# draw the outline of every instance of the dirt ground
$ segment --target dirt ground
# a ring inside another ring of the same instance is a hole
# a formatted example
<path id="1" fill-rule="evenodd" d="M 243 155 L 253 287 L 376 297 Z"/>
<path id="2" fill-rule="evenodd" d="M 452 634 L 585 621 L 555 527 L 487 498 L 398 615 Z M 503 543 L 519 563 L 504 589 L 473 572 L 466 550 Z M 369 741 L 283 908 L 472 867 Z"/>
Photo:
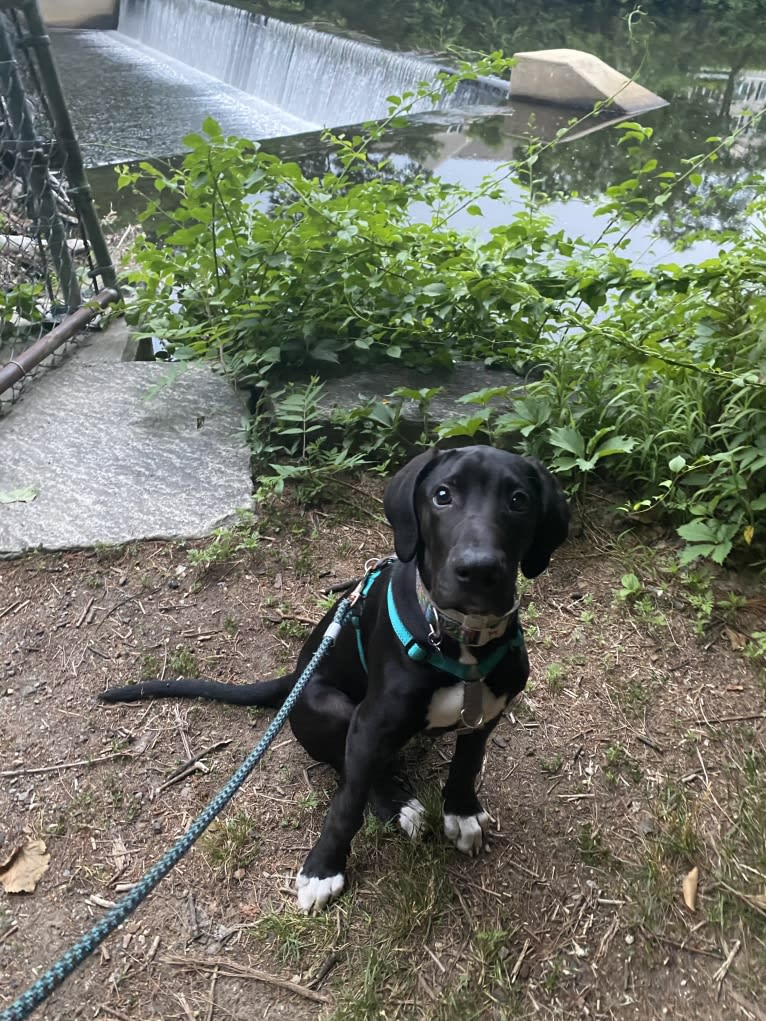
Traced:
<path id="1" fill-rule="evenodd" d="M 765 603 L 753 579 L 674 569 L 672 540 L 646 528 L 621 537 L 602 493 L 545 575 L 526 588 L 522 604 L 533 672 L 527 691 L 511 708 L 492 738 L 480 790 L 495 827 L 486 853 L 474 861 L 445 846 L 438 824 L 417 844 L 370 821 L 355 839 L 348 892 L 322 916 L 306 919 L 294 910 L 292 878 L 317 834 L 335 778 L 326 767 L 313 765 L 286 729 L 226 812 L 134 915 L 34 1015 L 45 1019 L 285 1019 L 665 1018 L 766 1019 L 766 716 L 764 674 Z M 9 1004 L 153 864 L 229 777 L 261 735 L 271 714 L 197 702 L 154 702 L 106 708 L 95 700 L 103 687 L 151 676 L 194 673 L 230 681 L 257 679 L 287 668 L 309 623 L 321 615 L 321 589 L 359 574 L 367 557 L 389 553 L 390 538 L 379 512 L 380 485 L 371 481 L 358 509 L 290 510 L 269 519 L 255 551 L 225 550 L 211 567 L 189 562 L 202 544 L 143 543 L 117 549 L 32 556 L 0 563 L 0 865 L 18 848 L 42 839 L 51 858 L 33 893 L 0 893 L 0 1010 Z M 415 751 L 420 793 L 435 802 L 453 741 L 447 736 Z"/>

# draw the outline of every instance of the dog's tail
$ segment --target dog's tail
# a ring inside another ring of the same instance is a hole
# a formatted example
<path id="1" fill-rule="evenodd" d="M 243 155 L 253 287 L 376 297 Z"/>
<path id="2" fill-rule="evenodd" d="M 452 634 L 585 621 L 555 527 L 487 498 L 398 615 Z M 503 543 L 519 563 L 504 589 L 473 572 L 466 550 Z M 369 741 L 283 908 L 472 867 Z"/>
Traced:
<path id="1" fill-rule="evenodd" d="M 100 701 L 109 703 L 138 701 L 150 697 L 170 697 L 203 698 L 240 706 L 280 707 L 295 685 L 296 677 L 293 672 L 278 678 L 256 683 L 240 684 L 230 684 L 201 679 L 151 680 L 105 690 L 98 695 Z"/>

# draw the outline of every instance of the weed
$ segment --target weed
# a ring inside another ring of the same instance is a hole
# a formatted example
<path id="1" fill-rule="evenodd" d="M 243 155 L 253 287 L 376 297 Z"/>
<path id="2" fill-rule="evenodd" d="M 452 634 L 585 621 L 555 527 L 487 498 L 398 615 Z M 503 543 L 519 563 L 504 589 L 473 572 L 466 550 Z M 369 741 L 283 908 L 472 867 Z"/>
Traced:
<path id="1" fill-rule="evenodd" d="M 581 856 L 586 865 L 593 867 L 610 865 L 612 859 L 611 852 L 604 842 L 600 828 L 594 827 L 592 823 L 586 822 L 581 826 L 578 836 L 578 848 Z"/>
<path id="2" fill-rule="evenodd" d="M 258 853 L 258 846 L 256 842 L 257 827 L 256 820 L 244 811 L 223 820 L 219 819 L 213 822 L 200 839 L 199 845 L 209 864 L 216 871 L 229 878 L 239 869 L 247 867 L 256 860 Z"/>
<path id="3" fill-rule="evenodd" d="M 139 669 L 139 680 L 142 681 L 159 677 L 162 667 L 160 660 L 153 654 L 147 653 L 142 657 Z"/>
<path id="4" fill-rule="evenodd" d="M 763 660 L 766 666 L 766 631 L 755 631 L 750 634 L 748 642 L 743 651 L 745 656 L 750 659 L 757 660 Z"/>
<path id="5" fill-rule="evenodd" d="M 543 772 L 552 775 L 557 773 L 561 770 L 563 763 L 563 757 L 560 755 L 556 755 L 549 759 L 540 759 L 540 767 Z"/>
<path id="6" fill-rule="evenodd" d="M 539 619 L 540 613 L 538 608 L 534 601 L 531 601 L 523 611 L 524 623 L 534 623 Z"/>
<path id="7" fill-rule="evenodd" d="M 749 918 L 754 934 L 759 933 L 761 949 L 766 964 L 766 917 L 763 912 L 763 896 L 766 885 L 766 790 L 763 779 L 766 768 L 766 758 L 762 752 L 751 750 L 738 762 L 732 764 L 729 778 L 730 796 L 728 800 L 732 821 L 721 844 L 717 858 L 719 875 L 726 885 L 719 888 L 720 905 L 718 914 L 723 923 L 742 924 L 739 920 L 744 910 Z"/>
<path id="8" fill-rule="evenodd" d="M 625 685 L 612 689 L 615 700 L 627 717 L 634 718 L 641 717 L 651 701 L 651 690 L 647 683 L 638 678 L 631 678 Z"/>
<path id="9" fill-rule="evenodd" d="M 633 573 L 626 573 L 621 578 L 621 587 L 615 594 L 617 599 L 621 601 L 627 601 L 636 599 L 644 590 L 641 582 L 637 576 Z"/>
<path id="10" fill-rule="evenodd" d="M 565 665 L 555 662 L 550 664 L 546 668 L 546 680 L 552 692 L 558 692 L 562 690 L 567 676 L 567 671 Z"/>
<path id="11" fill-rule="evenodd" d="M 173 676 L 191 678 L 195 678 L 200 676 L 200 669 L 195 654 L 191 650 L 184 646 L 178 645 L 174 651 L 169 655 L 167 665 L 170 672 Z"/>
<path id="12" fill-rule="evenodd" d="M 187 556 L 192 565 L 206 568 L 235 559 L 253 555 L 260 548 L 260 537 L 258 525 L 255 516 L 251 511 L 239 510 L 237 522 L 233 526 L 219 528 L 213 531 L 213 537 L 210 543 L 198 549 L 189 550 Z"/>
<path id="13" fill-rule="evenodd" d="M 311 631 L 311 626 L 301 621 L 284 619 L 277 626 L 276 631 L 279 636 L 284 639 L 305 639 Z"/>
<path id="14" fill-rule="evenodd" d="M 639 783 L 642 778 L 642 770 L 636 759 L 628 753 L 621 744 L 607 746 L 604 753 L 606 765 L 604 771 L 605 778 L 612 784 L 618 784 L 620 777 L 628 777 L 632 783 Z"/>
<path id="15" fill-rule="evenodd" d="M 141 808 L 141 800 L 136 794 L 127 794 L 119 784 L 116 778 L 106 780 L 105 789 L 111 801 L 111 810 L 110 815 L 117 811 L 121 812 L 126 822 L 130 823 L 136 818 Z"/>

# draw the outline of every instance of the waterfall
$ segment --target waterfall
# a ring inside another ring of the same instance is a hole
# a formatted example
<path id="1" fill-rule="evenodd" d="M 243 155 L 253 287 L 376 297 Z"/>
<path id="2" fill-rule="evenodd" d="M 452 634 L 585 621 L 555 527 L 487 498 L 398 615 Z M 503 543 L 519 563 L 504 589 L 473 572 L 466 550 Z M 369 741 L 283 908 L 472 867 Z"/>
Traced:
<path id="1" fill-rule="evenodd" d="M 418 57 L 396 52 L 259 15 L 208 0 L 121 0 L 118 32 L 142 44 L 235 87 L 301 119 L 324 126 L 353 124 L 387 115 L 387 96 L 413 90 L 420 81 L 434 82 L 440 66 Z M 472 95 L 468 96 L 465 82 L 455 97 L 447 97 L 443 105 L 498 102 L 506 86 L 478 81 Z M 423 111 L 432 105 L 424 102 L 418 107 Z"/>

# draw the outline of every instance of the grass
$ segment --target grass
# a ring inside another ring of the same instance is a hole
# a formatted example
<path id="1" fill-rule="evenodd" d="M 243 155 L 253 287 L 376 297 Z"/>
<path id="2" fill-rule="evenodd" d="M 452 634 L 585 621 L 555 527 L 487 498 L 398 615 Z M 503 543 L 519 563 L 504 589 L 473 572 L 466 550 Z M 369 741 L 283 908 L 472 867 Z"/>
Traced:
<path id="1" fill-rule="evenodd" d="M 258 831 L 258 822 L 248 812 L 239 812 L 228 818 L 215 820 L 200 839 L 199 846 L 210 867 L 225 878 L 232 878 L 238 870 L 247 868 L 260 857 L 261 851 L 256 835 Z"/>
<path id="2" fill-rule="evenodd" d="M 255 926 L 256 939 L 269 941 L 278 960 L 309 977 L 331 952 L 340 955 L 343 978 L 335 983 L 336 996 L 332 1011 L 322 1021 L 403 1021 L 414 1016 L 436 1021 L 451 1021 L 492 1016 L 511 1019 L 520 1015 L 522 995 L 511 973 L 524 941 L 499 910 L 466 918 L 457 887 L 451 870 L 463 861 L 441 836 L 441 817 L 435 815 L 435 789 L 425 791 L 426 831 L 424 838 L 413 842 L 369 815 L 355 841 L 349 866 L 350 890 L 326 912 L 309 918 L 290 909 L 266 914 Z M 423 945 L 435 948 L 424 961 Z"/>
<path id="3" fill-rule="evenodd" d="M 748 750 L 729 772 L 729 809 L 730 821 L 718 849 L 718 861 L 714 865 L 714 874 L 718 878 L 717 899 L 712 910 L 722 929 L 731 931 L 736 929 L 743 914 L 747 916 L 751 932 L 751 946 L 760 958 L 762 967 L 766 968 L 766 786 L 763 779 L 766 774 L 766 755 L 761 751 Z"/>

